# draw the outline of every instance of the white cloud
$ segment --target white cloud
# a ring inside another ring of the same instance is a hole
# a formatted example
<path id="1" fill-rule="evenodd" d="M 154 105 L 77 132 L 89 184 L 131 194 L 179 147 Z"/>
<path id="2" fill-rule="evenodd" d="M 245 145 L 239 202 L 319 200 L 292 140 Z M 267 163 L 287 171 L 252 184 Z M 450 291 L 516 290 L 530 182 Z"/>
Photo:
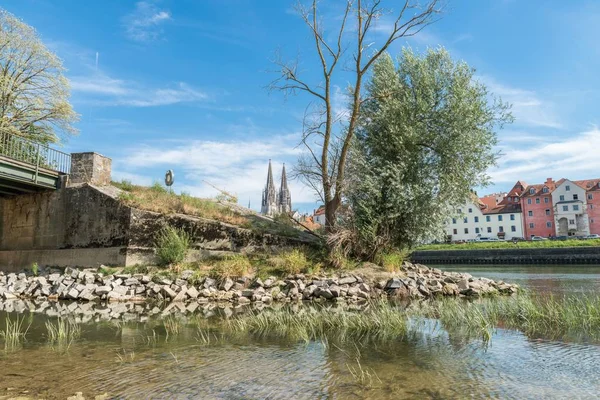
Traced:
<path id="1" fill-rule="evenodd" d="M 259 139 L 235 141 L 177 140 L 166 140 L 143 145 L 138 145 L 133 149 L 128 149 L 125 154 L 130 154 L 118 160 L 119 169 L 135 176 L 137 171 L 146 171 L 150 168 L 174 169 L 176 176 L 175 190 L 188 192 L 193 195 L 203 197 L 213 197 L 219 193 L 205 181 L 210 183 L 221 189 L 237 195 L 241 204 L 246 206 L 249 200 L 254 209 L 260 208 L 261 196 L 266 180 L 268 161 L 272 159 L 274 176 L 278 187 L 283 163 L 287 163 L 288 180 L 294 203 L 315 203 L 315 195 L 300 182 L 292 180 L 290 176 L 291 168 L 301 150 L 296 146 L 300 135 L 292 135 L 277 135 Z M 148 177 L 145 181 L 153 181 Z"/>
<path id="2" fill-rule="evenodd" d="M 600 129 L 594 125 L 590 130 L 550 142 L 541 142 L 529 147 L 507 147 L 504 151 L 505 155 L 499 160 L 499 167 L 489 171 L 494 183 L 513 183 L 520 179 L 524 180 L 529 183 L 542 182 L 548 177 L 558 179 L 563 177 L 573 179 L 597 178 L 600 167 L 600 158 L 597 150 L 600 146 Z"/>
<path id="3" fill-rule="evenodd" d="M 550 101 L 544 99 L 535 92 L 505 85 L 488 76 L 480 76 L 479 80 L 487 86 L 491 93 L 501 97 L 503 101 L 512 104 L 512 111 L 516 124 L 538 127 L 553 128 L 561 128 L 562 125 L 557 115 L 554 104 Z"/>
<path id="4" fill-rule="evenodd" d="M 135 4 L 135 10 L 124 18 L 126 30 L 126 34 L 129 39 L 140 42 L 147 42 L 156 40 L 160 38 L 162 34 L 161 24 L 171 19 L 171 14 L 167 11 L 158 9 L 156 5 L 151 2 L 145 1 L 141 1 Z"/>
<path id="5" fill-rule="evenodd" d="M 147 87 L 139 83 L 112 78 L 100 72 L 96 72 L 87 76 L 75 76 L 70 79 L 70 82 L 73 92 L 79 92 L 89 95 L 87 102 L 103 106 L 120 106 L 147 107 L 167 105 L 188 102 L 195 102 L 205 100 L 209 97 L 204 93 L 183 82 L 174 83 L 170 87 L 158 88 Z"/>

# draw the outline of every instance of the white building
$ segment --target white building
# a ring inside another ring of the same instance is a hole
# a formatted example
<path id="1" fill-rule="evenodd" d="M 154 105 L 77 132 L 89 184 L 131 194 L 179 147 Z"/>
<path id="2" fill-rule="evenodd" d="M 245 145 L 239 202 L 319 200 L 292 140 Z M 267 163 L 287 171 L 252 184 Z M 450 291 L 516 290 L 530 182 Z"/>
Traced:
<path id="1" fill-rule="evenodd" d="M 325 208 L 324 206 L 320 206 L 317 210 L 314 211 L 313 216 L 313 222 L 321 225 L 324 226 L 326 221 L 325 212 Z"/>
<path id="2" fill-rule="evenodd" d="M 484 198 L 475 200 L 456 210 L 455 214 L 447 223 L 445 231 L 448 238 L 452 241 L 460 241 L 475 240 L 481 238 L 495 238 L 509 240 L 523 237 L 523 221 L 520 203 L 509 202 L 506 196 L 503 198 L 492 198 L 491 204 L 489 198 Z"/>
<path id="3" fill-rule="evenodd" d="M 588 208 L 587 203 L 587 196 L 586 190 L 568 179 L 564 179 L 555 189 L 552 193 L 552 200 L 554 211 L 554 218 L 557 236 L 581 236 L 590 234 L 589 218 L 587 212 Z"/>

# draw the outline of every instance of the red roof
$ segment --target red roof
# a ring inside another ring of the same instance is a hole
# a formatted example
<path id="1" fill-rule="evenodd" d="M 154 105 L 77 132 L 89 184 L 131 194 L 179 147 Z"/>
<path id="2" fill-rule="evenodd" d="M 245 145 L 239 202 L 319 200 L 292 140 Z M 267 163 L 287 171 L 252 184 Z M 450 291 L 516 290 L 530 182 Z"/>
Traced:
<path id="1" fill-rule="evenodd" d="M 600 179 L 589 179 L 585 180 L 571 181 L 580 187 L 587 191 L 599 191 L 600 189 L 599 185 L 600 181 Z"/>
<path id="2" fill-rule="evenodd" d="M 314 213 L 315 216 L 321 215 L 325 214 L 325 206 L 320 206 Z"/>

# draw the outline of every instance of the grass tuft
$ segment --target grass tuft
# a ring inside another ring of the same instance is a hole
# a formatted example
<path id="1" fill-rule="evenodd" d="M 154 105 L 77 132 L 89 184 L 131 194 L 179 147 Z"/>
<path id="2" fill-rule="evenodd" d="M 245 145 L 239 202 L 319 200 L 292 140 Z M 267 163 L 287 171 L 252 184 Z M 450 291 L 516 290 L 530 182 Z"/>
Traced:
<path id="1" fill-rule="evenodd" d="M 81 334 L 81 327 L 74 320 L 70 319 L 58 318 L 55 324 L 48 320 L 45 324 L 46 325 L 48 341 L 53 345 L 57 345 L 59 349 L 63 349 L 67 350 L 75 339 L 79 338 Z"/>
<path id="2" fill-rule="evenodd" d="M 311 263 L 306 256 L 304 252 L 299 249 L 293 249 L 282 253 L 281 253 L 268 259 L 269 264 L 276 269 L 286 274 L 296 274 L 306 272 L 311 265 Z"/>
<path id="3" fill-rule="evenodd" d="M 184 261 L 187 252 L 190 246 L 191 240 L 190 235 L 182 229 L 175 228 L 171 226 L 167 226 L 159 231 L 155 239 L 155 246 L 160 265 L 164 266 L 178 264 Z"/>
<path id="4" fill-rule="evenodd" d="M 382 254 L 379 257 L 378 263 L 384 268 L 384 270 L 391 273 L 400 270 L 404 261 L 408 256 L 408 251 L 401 251 L 400 250 L 396 251 Z"/>
<path id="5" fill-rule="evenodd" d="M 216 262 L 210 272 L 211 277 L 225 279 L 223 278 L 240 277 L 245 276 L 252 272 L 252 265 L 248 257 L 242 254 L 235 254 L 226 256 Z"/>
<path id="6" fill-rule="evenodd" d="M 25 339 L 31 324 L 25 325 L 25 319 L 18 316 L 13 320 L 10 316 L 7 315 L 5 321 L 5 329 L 0 330 L 0 337 L 2 337 L 4 341 L 4 347 L 6 351 L 16 349 L 20 347 Z"/>

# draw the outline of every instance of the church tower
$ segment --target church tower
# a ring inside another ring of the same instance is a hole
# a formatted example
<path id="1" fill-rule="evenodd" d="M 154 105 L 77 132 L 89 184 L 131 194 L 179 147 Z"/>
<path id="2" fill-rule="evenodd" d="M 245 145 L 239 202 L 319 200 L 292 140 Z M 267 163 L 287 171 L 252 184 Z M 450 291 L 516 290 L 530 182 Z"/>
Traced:
<path id="1" fill-rule="evenodd" d="M 271 216 L 275 215 L 278 211 L 276 191 L 274 184 L 273 177 L 272 173 L 271 160 L 269 160 L 268 172 L 267 181 L 265 188 L 262 195 L 261 214 Z"/>
<path id="2" fill-rule="evenodd" d="M 286 172 L 285 167 L 285 163 L 283 166 L 281 178 L 281 184 L 277 199 L 278 213 L 287 213 L 291 212 L 291 196 L 289 188 L 288 188 Z"/>

